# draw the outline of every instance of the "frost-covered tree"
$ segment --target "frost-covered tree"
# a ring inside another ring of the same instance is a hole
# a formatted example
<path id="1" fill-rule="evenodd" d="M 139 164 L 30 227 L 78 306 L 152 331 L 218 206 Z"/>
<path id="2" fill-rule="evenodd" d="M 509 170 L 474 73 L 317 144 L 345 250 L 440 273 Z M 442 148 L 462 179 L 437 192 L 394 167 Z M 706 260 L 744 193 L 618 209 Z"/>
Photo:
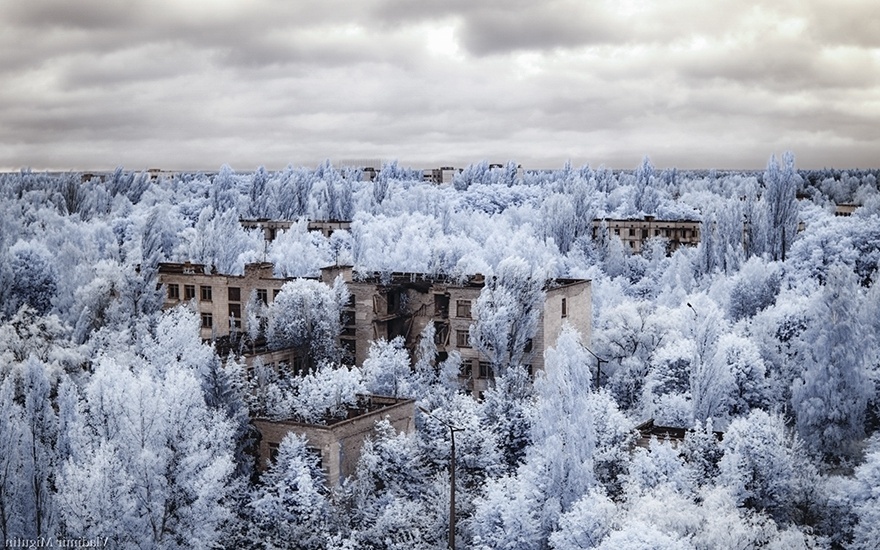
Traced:
<path id="1" fill-rule="evenodd" d="M 488 161 L 484 160 L 481 162 L 469 165 L 460 172 L 456 174 L 453 179 L 453 185 L 456 190 L 461 191 L 465 191 L 469 189 L 472 184 L 479 183 L 487 183 L 486 179 L 489 172 L 489 166 Z"/>
<path id="2" fill-rule="evenodd" d="M 402 337 L 397 337 L 389 342 L 383 339 L 377 340 L 372 342 L 366 359 L 363 364 L 363 368 L 367 389 L 370 393 L 395 397 L 412 397 L 416 388 L 413 383 L 413 375 L 410 358 Z"/>
<path id="3" fill-rule="evenodd" d="M 516 549 L 537 550 L 546 546 L 542 531 L 539 504 L 533 500 L 534 495 L 529 492 L 530 486 L 525 486 L 512 476 L 504 476 L 497 479 L 491 479 L 487 481 L 484 494 L 478 498 L 475 504 L 475 513 L 472 519 L 473 547 L 480 550 L 490 550 L 499 549 L 512 550 Z"/>
<path id="4" fill-rule="evenodd" d="M 230 498 L 238 489 L 233 477 L 234 467 L 232 428 L 224 415 L 211 411 L 205 403 L 200 383 L 194 372 L 184 369 L 162 370 L 131 357 L 132 366 L 123 357 L 113 358 L 105 357 L 99 361 L 85 392 L 88 412 L 75 427 L 84 446 L 65 462 L 59 481 L 60 515 L 72 536 L 108 538 L 120 547 L 143 548 L 158 547 L 197 548 L 220 542 L 222 535 L 221 527 L 231 517 Z M 107 494 L 95 489 L 107 487 L 112 495 L 123 495 L 114 506 L 108 506 Z"/>
<path id="5" fill-rule="evenodd" d="M 239 199 L 239 193 L 237 189 L 237 177 L 232 169 L 229 165 L 225 164 L 220 168 L 219 172 L 213 179 L 211 189 L 211 204 L 215 212 L 224 212 L 228 210 L 237 210 L 237 203 Z"/>
<path id="6" fill-rule="evenodd" d="M 251 179 L 249 193 L 249 199 L 247 209 L 247 215 L 251 218 L 260 218 L 267 217 L 268 204 L 267 189 L 270 177 L 264 166 L 260 166 L 254 173 Z"/>
<path id="7" fill-rule="evenodd" d="M 876 436 L 869 442 L 868 451 L 863 462 L 855 471 L 855 482 L 852 497 L 854 503 L 853 511 L 857 519 L 852 542 L 850 548 L 867 550 L 874 547 L 880 535 L 880 495 L 878 495 L 877 488 L 880 484 L 880 447 L 878 447 L 878 440 Z"/>
<path id="8" fill-rule="evenodd" d="M 420 399 L 424 399 L 428 393 L 435 390 L 440 385 L 440 366 L 438 362 L 438 349 L 435 341 L 436 329 L 433 321 L 429 321 L 419 335 L 417 347 L 414 354 L 415 362 L 411 379 L 414 395 Z"/>
<path id="9" fill-rule="evenodd" d="M 24 430 L 21 407 L 14 402 L 14 380 L 10 377 L 5 377 L 0 384 L 0 410 L 3 420 L 0 424 L 0 444 L 5 451 L 0 456 L 0 533 L 6 541 L 16 537 L 26 534 L 21 507 L 25 500 L 23 496 L 23 479 L 19 474 L 24 470 L 23 436 Z"/>
<path id="10" fill-rule="evenodd" d="M 243 274 L 245 264 L 257 261 L 265 245 L 261 231 L 255 230 L 247 230 L 242 227 L 236 209 L 220 210 L 205 209 L 200 213 L 195 227 L 184 232 L 178 255 L 195 262 L 204 264 L 207 270 L 213 267 L 221 274 Z"/>
<path id="11" fill-rule="evenodd" d="M 739 272 L 732 278 L 733 284 L 730 294 L 728 313 L 734 321 L 752 317 L 760 311 L 772 305 L 775 301 L 780 289 L 781 279 L 779 264 L 766 262 L 758 257 L 752 257 L 744 264 Z"/>
<path id="12" fill-rule="evenodd" d="M 734 420 L 725 433 L 722 445 L 724 454 L 719 463 L 720 481 L 732 490 L 739 505 L 765 512 L 778 522 L 792 521 L 798 498 L 796 474 L 804 465 L 800 440 L 786 429 L 783 419 L 778 415 L 772 415 L 756 409 L 747 417 Z"/>
<path id="13" fill-rule="evenodd" d="M 0 380 L 0 396 L 4 401 L 0 408 L 0 441 L 4 445 L 0 476 L 0 529 L 7 539 L 52 537 L 58 522 L 54 488 L 58 456 L 56 445 L 58 434 L 58 420 L 50 394 L 53 390 L 47 372 L 50 368 L 32 354 L 11 373 Z"/>
<path id="14" fill-rule="evenodd" d="M 719 473 L 719 462 L 723 454 L 720 444 L 713 431 L 713 425 L 711 417 L 704 422 L 698 422 L 694 428 L 686 433 L 684 442 L 681 447 L 681 453 L 685 460 L 685 468 L 689 483 L 695 488 L 714 483 Z"/>
<path id="15" fill-rule="evenodd" d="M 232 439 L 234 444 L 235 476 L 243 480 L 249 479 L 253 473 L 254 462 L 252 453 L 257 436 L 256 430 L 250 422 L 247 405 L 244 394 L 246 390 L 244 376 L 241 371 L 243 367 L 230 357 L 225 366 L 216 355 L 212 354 L 200 372 L 203 392 L 206 404 L 210 409 L 223 415 L 229 423 L 232 432 Z"/>
<path id="16" fill-rule="evenodd" d="M 544 299 L 543 277 L 535 271 L 521 258 L 510 257 L 500 261 L 494 277 L 488 278 L 472 311 L 476 321 L 470 328 L 470 341 L 491 363 L 496 374 L 503 375 L 508 367 L 523 364 L 525 360 L 526 348 L 529 341 L 536 333 Z"/>
<path id="17" fill-rule="evenodd" d="M 477 503 L 475 513 L 475 539 L 486 548 L 512 548 L 511 543 L 501 544 L 492 541 L 493 536 L 508 541 L 520 540 L 525 548 L 545 548 L 551 533 L 557 528 L 560 516 L 568 511 L 595 483 L 593 456 L 596 440 L 592 410 L 588 403 L 592 375 L 586 363 L 587 357 L 574 330 L 567 326 L 557 341 L 557 347 L 546 350 L 546 376 L 540 376 L 536 382 L 536 409 L 532 427 L 532 445 L 527 449 L 525 462 L 518 468 L 514 482 L 499 481 L 513 486 L 505 488 L 489 483 L 486 497 Z M 510 533 L 500 534 L 510 528 Z"/>
<path id="18" fill-rule="evenodd" d="M 315 280 L 297 279 L 286 283 L 269 307 L 269 320 L 267 334 L 270 344 L 276 348 L 293 347 L 315 365 L 323 361 L 335 361 L 339 356 L 338 339 L 341 329 L 339 313 L 341 305 L 332 288 Z"/>
<path id="19" fill-rule="evenodd" d="M 308 423 L 323 423 L 332 418 L 345 418 L 349 408 L 357 405 L 358 395 L 366 393 L 368 388 L 364 385 L 364 375 L 360 368 L 343 366 L 335 367 L 324 363 L 314 372 L 293 380 L 295 394 L 288 399 L 291 406 L 290 411 L 277 411 L 275 416 L 292 417 Z"/>
<path id="20" fill-rule="evenodd" d="M 727 408 L 728 396 L 733 379 L 729 366 L 725 361 L 715 360 L 719 336 L 727 329 L 722 312 L 714 301 L 698 297 L 696 309 L 688 303 L 685 304 L 694 312 L 693 321 L 695 325 L 692 332 L 695 346 L 694 357 L 690 374 L 690 390 L 694 405 L 694 421 L 704 421 L 710 417 L 725 416 Z"/>
<path id="21" fill-rule="evenodd" d="M 528 373 L 523 366 L 510 368 L 503 376 L 495 377 L 495 384 L 485 392 L 481 413 L 486 423 L 496 435 L 505 466 L 511 471 L 515 471 L 524 459 L 527 448 L 531 442 L 531 420 L 533 392 Z"/>
<path id="22" fill-rule="evenodd" d="M 307 449 L 305 437 L 289 434 L 281 441 L 275 461 L 263 476 L 248 505 L 248 515 L 253 524 L 250 534 L 269 547 L 285 547 L 293 544 L 298 548 L 306 550 L 325 548 L 330 526 L 333 519 L 332 507 L 329 501 L 323 473 L 314 454 Z"/>
<path id="23" fill-rule="evenodd" d="M 7 287 L 3 293 L 3 313 L 8 317 L 14 315 L 22 305 L 28 305 L 39 315 L 43 315 L 49 312 L 52 307 L 52 303 L 57 291 L 57 271 L 50 259 L 51 255 L 44 245 L 37 243 L 20 241 L 9 249 L 7 260 L 11 276 Z"/>
<path id="24" fill-rule="evenodd" d="M 671 340 L 666 344 L 655 351 L 651 359 L 650 370 L 645 381 L 645 398 L 656 402 L 660 397 L 668 395 L 681 395 L 687 399 L 691 399 L 690 390 L 690 377 L 695 357 L 695 349 L 694 342 L 689 339 L 682 338 Z M 654 412 L 655 418 L 658 412 Z"/>
<path id="25" fill-rule="evenodd" d="M 698 264 L 703 274 L 709 274 L 717 270 L 727 273 L 735 273 L 739 268 L 744 255 L 743 242 L 743 216 L 739 198 L 726 201 L 712 209 L 705 215 L 701 224 L 700 235 L 700 243 L 698 247 Z"/>
<path id="26" fill-rule="evenodd" d="M 866 323 L 862 321 L 861 292 L 852 272 L 843 267 L 835 267 L 830 271 L 827 283 L 819 292 L 813 306 L 812 321 L 804 335 L 803 373 L 794 383 L 792 389 L 792 405 L 797 418 L 797 430 L 811 450 L 833 461 L 857 455 L 857 444 L 864 435 L 864 421 L 867 402 L 873 394 L 872 382 L 866 375 L 872 341 L 865 331 Z"/>
<path id="27" fill-rule="evenodd" d="M 724 399 L 724 408 L 731 417 L 745 416 L 753 409 L 759 408 L 763 409 L 768 408 L 771 401 L 770 388 L 764 361 L 757 346 L 751 341 L 743 337 L 732 334 L 723 334 L 719 339 L 712 362 L 714 363 L 714 371 L 720 373 L 728 387 L 728 392 Z"/>
<path id="28" fill-rule="evenodd" d="M 31 356 L 23 366 L 21 382 L 24 404 L 22 410 L 23 444 L 24 458 L 21 473 L 25 481 L 23 512 L 27 533 L 34 538 L 49 536 L 57 521 L 53 490 L 55 471 L 58 459 L 56 447 L 58 420 L 50 395 L 52 389 L 46 370 L 47 366 Z"/>
<path id="29" fill-rule="evenodd" d="M 602 540 L 611 530 L 617 510 L 615 505 L 601 490 L 592 489 L 575 503 L 571 510 L 561 516 L 559 523 L 559 529 L 550 536 L 550 548 L 557 550 L 577 550 L 597 547 Z"/>
<path id="30" fill-rule="evenodd" d="M 651 215 L 655 213 L 659 202 L 659 198 L 656 187 L 655 169 L 648 156 L 644 156 L 641 164 L 634 170 L 634 183 L 633 190 L 632 205 L 635 211 Z"/>
<path id="31" fill-rule="evenodd" d="M 402 550 L 409 548 L 442 548 L 447 532 L 444 520 L 448 514 L 448 496 L 435 492 L 434 485 L 428 483 L 428 470 L 418 450 L 416 438 L 402 434 L 396 434 L 389 421 L 384 420 L 377 423 L 375 436 L 364 443 L 354 478 L 344 483 L 340 497 L 343 509 L 349 510 L 345 518 L 347 535 L 344 539 L 349 548 L 370 548 Z"/>
<path id="32" fill-rule="evenodd" d="M 796 196 L 801 180 L 794 166 L 795 162 L 794 155 L 790 152 L 784 152 L 781 167 L 774 154 L 770 159 L 763 177 L 764 189 L 762 201 L 766 214 L 765 244 L 767 253 L 772 260 L 785 260 L 787 253 L 795 239 L 797 233 L 798 215 L 798 207 Z"/>
<path id="33" fill-rule="evenodd" d="M 600 356 L 608 358 L 609 364 L 605 367 L 606 375 L 610 372 L 609 388 L 623 410 L 628 410 L 638 405 L 642 395 L 652 356 L 659 347 L 665 342 L 669 328 L 663 319 L 669 312 L 654 312 L 652 303 L 644 301 L 627 301 L 621 304 L 600 311 L 596 335 L 596 350 Z"/>

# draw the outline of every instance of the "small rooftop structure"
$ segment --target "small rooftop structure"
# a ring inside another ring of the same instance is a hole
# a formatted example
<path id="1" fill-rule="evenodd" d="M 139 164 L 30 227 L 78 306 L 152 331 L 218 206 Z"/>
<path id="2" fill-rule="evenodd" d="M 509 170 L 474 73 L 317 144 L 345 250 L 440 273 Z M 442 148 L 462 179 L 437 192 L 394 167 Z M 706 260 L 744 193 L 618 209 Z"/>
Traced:
<path id="1" fill-rule="evenodd" d="M 320 464 L 327 477 L 327 485 L 332 488 L 340 485 L 341 481 L 355 473 L 364 441 L 374 433 L 376 421 L 387 419 L 397 432 L 413 433 L 415 400 L 372 395 L 360 395 L 356 407 L 350 407 L 346 418 L 331 418 L 324 424 L 310 424 L 289 420 L 275 420 L 264 418 L 256 418 L 252 422 L 261 434 L 258 468 L 262 471 L 266 469 L 276 455 L 281 441 L 290 433 L 305 436 L 309 448 L 320 457 Z"/>
<path id="2" fill-rule="evenodd" d="M 639 447 L 648 448 L 652 439 L 656 439 L 661 442 L 666 442 L 676 448 L 683 443 L 688 432 L 692 432 L 694 430 L 676 427 L 664 426 L 655 425 L 653 417 L 634 428 L 640 433 L 635 445 Z M 723 439 L 723 432 L 714 431 L 714 435 L 719 442 Z"/>
<path id="3" fill-rule="evenodd" d="M 848 217 L 852 215 L 860 206 L 856 204 L 835 204 L 835 210 L 834 215 L 838 217 Z"/>
<path id="4" fill-rule="evenodd" d="M 292 220 L 276 220 L 265 218 L 259 218 L 255 219 L 240 219 L 239 222 L 245 229 L 261 229 L 264 233 L 264 239 L 267 241 L 273 241 L 277 236 L 279 231 L 288 231 L 296 222 Z M 308 232 L 316 231 L 321 233 L 324 237 L 329 238 L 336 230 L 349 230 L 351 226 L 351 221 L 347 220 L 310 220 L 306 223 Z"/>

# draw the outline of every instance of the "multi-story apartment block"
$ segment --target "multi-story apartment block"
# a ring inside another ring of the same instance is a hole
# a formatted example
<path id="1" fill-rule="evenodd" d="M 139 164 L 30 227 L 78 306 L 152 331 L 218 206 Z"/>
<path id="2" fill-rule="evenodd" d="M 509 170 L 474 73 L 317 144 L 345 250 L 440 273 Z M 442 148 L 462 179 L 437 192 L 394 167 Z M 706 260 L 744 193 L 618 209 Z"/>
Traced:
<path id="1" fill-rule="evenodd" d="M 441 361 L 454 349 L 462 356 L 462 375 L 469 389 L 477 394 L 487 389 L 494 374 L 489 363 L 470 342 L 469 330 L 474 321 L 473 308 L 485 283 L 484 276 L 475 275 L 462 282 L 443 277 L 414 273 L 394 273 L 386 277 L 355 275 L 350 267 L 335 266 L 322 270 L 322 280 L 329 284 L 340 274 L 347 283 L 352 296 L 348 308 L 349 324 L 345 327 L 342 342 L 357 365 L 361 365 L 367 356 L 370 342 L 382 338 L 389 340 L 401 336 L 410 350 L 417 348 L 419 336 L 430 321 L 435 324 L 435 341 Z M 540 370 L 544 368 L 543 353 L 546 348 L 555 344 L 565 322 L 569 323 L 581 333 L 584 344 L 589 345 L 591 334 L 591 288 L 588 280 L 556 279 L 545 284 L 545 300 L 537 331 L 528 348 L 526 358 L 531 369 Z"/>
<path id="2" fill-rule="evenodd" d="M 347 359 L 362 366 L 373 340 L 402 337 L 410 350 L 415 350 L 420 335 L 429 322 L 435 323 L 435 341 L 441 361 L 453 350 L 459 351 L 463 361 L 462 376 L 469 389 L 477 394 L 487 389 L 494 374 L 489 363 L 470 342 L 469 330 L 474 321 L 473 308 L 485 283 L 484 276 L 474 275 L 464 281 L 415 273 L 395 273 L 384 276 L 356 274 L 350 266 L 334 266 L 322 269 L 321 280 L 330 285 L 340 274 L 347 284 L 352 298 L 342 311 L 343 327 L 340 342 Z M 251 292 L 255 292 L 259 300 L 268 305 L 272 302 L 288 279 L 273 277 L 271 264 L 260 263 L 247 265 L 243 277 L 206 272 L 205 266 L 197 264 L 160 264 L 159 277 L 166 290 L 165 307 L 172 307 L 183 301 L 194 301 L 202 319 L 202 338 L 211 339 L 228 336 L 232 330 L 247 331 L 245 307 Z M 544 303 L 537 332 L 527 348 L 526 360 L 533 370 L 543 369 L 543 355 L 545 348 L 554 345 L 565 322 L 570 323 L 581 333 L 584 343 L 589 346 L 591 334 L 591 290 L 589 280 L 555 279 L 546 282 Z"/>
<path id="3" fill-rule="evenodd" d="M 438 168 L 430 169 L 425 169 L 422 171 L 423 181 L 428 183 L 443 184 L 452 183 L 453 180 L 456 174 L 461 172 L 463 169 L 457 169 L 453 167 L 446 166 Z"/>
<path id="4" fill-rule="evenodd" d="M 182 302 L 193 302 L 201 317 L 201 337 L 206 340 L 229 335 L 232 330 L 247 330 L 245 319 L 245 307 L 253 291 L 256 295 L 257 299 L 266 305 L 270 304 L 278 294 L 283 284 L 291 279 L 273 277 L 273 264 L 264 262 L 247 265 L 243 276 L 219 274 L 212 270 L 207 270 L 205 265 L 188 263 L 160 263 L 159 268 L 159 282 L 165 286 L 164 308 L 172 307 Z"/>
<path id="5" fill-rule="evenodd" d="M 667 239 L 669 252 L 673 252 L 681 246 L 696 246 L 700 241 L 700 234 L 701 222 L 697 220 L 658 220 L 651 216 L 647 216 L 643 219 L 597 219 L 593 221 L 592 235 L 596 240 L 603 225 L 607 227 L 609 235 L 616 236 L 634 253 L 639 253 L 648 239 L 656 237 L 661 237 Z"/>

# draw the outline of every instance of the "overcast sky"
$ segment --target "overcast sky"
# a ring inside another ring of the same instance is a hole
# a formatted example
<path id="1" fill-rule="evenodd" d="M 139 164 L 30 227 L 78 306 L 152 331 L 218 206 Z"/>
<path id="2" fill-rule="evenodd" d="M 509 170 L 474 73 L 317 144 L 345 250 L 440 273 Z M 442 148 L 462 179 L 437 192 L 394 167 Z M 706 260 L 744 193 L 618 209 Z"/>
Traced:
<path id="1" fill-rule="evenodd" d="M 0 169 L 105 169 L 114 167 L 217 170 L 224 162 L 238 171 L 312 164 L 323 159 L 395 159 L 415 167 L 517 160 L 527 168 L 560 167 L 566 161 L 633 169 L 646 153 L 657 167 L 702 168 L 762 168 L 771 154 L 794 150 L 799 167 L 880 167 L 880 10 L 875 0 L 811 0 L 752 2 L 733 0 L 527 0 L 322 0 L 313 2 L 269 0 L 0 0 Z"/>

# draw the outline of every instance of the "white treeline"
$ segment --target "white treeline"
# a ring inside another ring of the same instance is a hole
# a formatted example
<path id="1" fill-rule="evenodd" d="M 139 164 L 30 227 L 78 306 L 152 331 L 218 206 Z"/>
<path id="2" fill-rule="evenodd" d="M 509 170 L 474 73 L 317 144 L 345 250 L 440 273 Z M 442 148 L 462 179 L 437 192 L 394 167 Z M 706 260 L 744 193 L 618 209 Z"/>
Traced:
<path id="1" fill-rule="evenodd" d="M 451 441 L 448 425 L 455 426 L 456 539 L 459 547 L 487 549 L 876 547 L 879 517 L 880 431 L 880 193 L 875 170 L 798 170 L 789 152 L 755 172 L 657 170 L 646 156 L 632 172 L 588 167 L 522 172 L 513 161 L 495 169 L 486 162 L 471 164 L 444 187 L 422 182 L 420 173 L 390 162 L 369 182 L 356 170 L 331 165 L 237 172 L 225 165 L 215 174 L 152 175 L 119 169 L 97 178 L 24 172 L 0 175 L 0 533 L 4 540 L 96 537 L 120 548 L 446 548 L 449 523 Z M 384 276 L 399 271 L 443 274 L 457 280 L 481 272 L 488 282 L 475 304 L 470 339 L 494 371 L 495 382 L 479 401 L 462 391 L 459 354 L 439 356 L 432 324 L 425 329 L 414 357 L 400 340 L 375 341 L 363 366 L 342 364 L 340 312 L 350 297 L 342 281 L 330 287 L 308 278 L 333 263 Z M 245 297 L 249 337 L 275 347 L 292 346 L 308 361 L 297 375 L 219 355 L 215 343 L 200 341 L 198 314 L 186 306 L 163 312 L 157 273 L 159 262 L 200 262 L 228 274 L 242 274 L 246 263 L 272 260 L 277 276 L 292 277 L 269 307 L 255 295 Z M 416 431 L 406 436 L 382 421 L 362 450 L 356 473 L 331 492 L 315 457 L 302 439 L 287 437 L 268 471 L 256 474 L 254 415 L 314 422 L 341 417 L 364 391 L 417 399 Z M 523 362 L 543 305 L 543 280 L 556 277 L 592 279 L 593 331 L 591 343 L 569 326 L 544 354 L 545 371 L 529 375 Z M 700 245 L 674 248 L 666 237 L 651 236 L 636 255 L 600 220 L 644 218 L 700 220 Z M 689 430 L 679 446 L 656 440 L 639 447 L 634 427 L 651 418 L 657 426 Z M 238 221 L 270 217 L 294 222 L 270 242 Z M 308 230 L 308 219 L 352 222 L 329 237 Z M 857 204 L 852 216 L 835 216 L 835 205 Z"/>

